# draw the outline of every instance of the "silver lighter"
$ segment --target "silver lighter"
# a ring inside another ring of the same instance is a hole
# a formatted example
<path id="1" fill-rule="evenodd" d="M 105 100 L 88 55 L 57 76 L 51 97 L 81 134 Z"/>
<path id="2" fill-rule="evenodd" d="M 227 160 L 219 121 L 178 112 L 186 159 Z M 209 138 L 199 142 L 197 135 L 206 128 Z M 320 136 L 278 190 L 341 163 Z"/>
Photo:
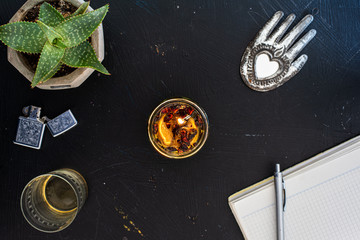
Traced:
<path id="1" fill-rule="evenodd" d="M 71 111 L 72 110 L 67 110 L 67 111 L 56 117 L 57 118 L 51 119 L 51 120 L 45 117 L 47 121 L 47 123 L 46 124 L 53 137 L 59 136 L 60 135 L 69 130 L 77 125 L 77 121 Z"/>
<path id="2" fill-rule="evenodd" d="M 41 108 L 34 106 L 28 106 L 23 109 L 23 114 L 28 117 L 20 116 L 19 120 L 18 127 L 16 137 L 14 143 L 20 145 L 36 149 L 40 149 L 42 141 L 45 128 L 45 124 L 40 118 Z"/>
<path id="3" fill-rule="evenodd" d="M 60 135 L 77 125 L 77 121 L 74 116 L 70 110 L 68 110 L 60 115 L 53 119 L 50 119 L 45 116 L 45 117 L 40 118 L 41 108 L 34 106 L 30 106 L 23 108 L 23 116 L 19 116 L 19 122 L 16 137 L 14 143 L 20 145 L 36 149 L 40 149 L 45 128 L 45 124 L 54 138 Z"/>

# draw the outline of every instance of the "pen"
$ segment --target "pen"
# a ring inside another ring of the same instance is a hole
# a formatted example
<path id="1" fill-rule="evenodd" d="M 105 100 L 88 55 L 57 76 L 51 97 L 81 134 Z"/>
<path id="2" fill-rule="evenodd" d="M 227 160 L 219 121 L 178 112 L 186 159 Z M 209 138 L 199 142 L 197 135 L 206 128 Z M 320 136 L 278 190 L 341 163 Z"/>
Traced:
<path id="1" fill-rule="evenodd" d="M 276 164 L 275 168 L 274 179 L 275 186 L 276 204 L 276 209 L 277 229 L 277 240 L 284 240 L 284 210 L 285 206 L 286 196 L 285 195 L 283 199 L 283 191 L 285 194 L 285 187 L 283 179 L 282 172 L 280 172 L 280 165 Z"/>

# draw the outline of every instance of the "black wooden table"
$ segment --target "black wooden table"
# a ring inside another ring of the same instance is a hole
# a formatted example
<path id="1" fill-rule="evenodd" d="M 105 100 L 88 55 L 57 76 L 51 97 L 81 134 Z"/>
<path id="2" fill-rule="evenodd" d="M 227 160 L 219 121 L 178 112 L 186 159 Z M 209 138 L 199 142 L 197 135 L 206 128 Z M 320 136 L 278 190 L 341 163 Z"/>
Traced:
<path id="1" fill-rule="evenodd" d="M 360 18 L 359 1 L 314 0 L 220 0 L 193 1 L 179 0 L 94 0 L 91 4 L 95 9 L 110 2 L 110 11 L 104 21 L 106 56 L 103 63 L 113 75 L 106 76 L 95 73 L 78 89 L 54 91 L 30 89 L 29 82 L 7 62 L 5 45 L 0 46 L 0 68 L 1 72 L 0 107 L 0 239 L 104 240 L 163 239 L 243 239 L 227 202 L 229 195 L 273 174 L 275 162 L 279 162 L 284 169 L 289 167 L 355 136 L 360 133 Z M 316 13 L 314 21 L 308 29 L 315 28 L 319 33 L 304 50 L 309 59 L 302 71 L 282 87 L 266 93 L 255 92 L 247 87 L 240 78 L 239 63 L 245 47 L 272 14 L 278 10 L 296 14 L 299 19 L 309 13 Z M 36 231 L 23 218 L 19 204 L 21 192 L 26 183 L 35 176 L 64 167 L 74 168 L 83 174 L 89 184 L 89 197 L 83 209 L 69 228 L 59 233 L 47 234 Z M 192 99 L 205 109 L 210 119 L 210 135 L 203 149 L 193 157 L 181 160 L 165 159 L 154 150 L 147 138 L 147 120 L 152 110 L 163 100 L 175 96 L 185 96 Z M 41 150 L 34 150 L 14 145 L 18 117 L 22 108 L 30 104 L 42 107 L 43 116 L 54 117 L 68 109 L 72 110 L 80 124 L 65 135 L 54 138 L 46 131 Z M 23 0 L 1 0 L 0 5 L 0 24 L 6 23 L 22 4 Z"/>

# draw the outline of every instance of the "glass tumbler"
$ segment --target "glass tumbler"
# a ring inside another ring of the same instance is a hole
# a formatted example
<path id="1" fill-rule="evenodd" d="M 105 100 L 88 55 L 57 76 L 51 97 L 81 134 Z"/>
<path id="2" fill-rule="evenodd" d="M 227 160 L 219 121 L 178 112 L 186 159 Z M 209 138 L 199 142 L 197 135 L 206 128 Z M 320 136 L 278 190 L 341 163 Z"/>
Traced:
<path id="1" fill-rule="evenodd" d="M 184 97 L 179 97 L 166 100 L 156 107 L 150 116 L 148 122 L 148 133 L 149 139 L 154 148 L 161 154 L 169 158 L 179 159 L 189 157 L 195 154 L 202 148 L 206 141 L 208 136 L 209 126 L 208 118 L 204 110 L 194 102 Z"/>
<path id="2" fill-rule="evenodd" d="M 29 182 L 25 187 L 21 195 L 20 204 L 23 215 L 29 224 L 36 229 L 43 232 L 51 233 L 61 231 L 70 225 L 83 206 L 88 194 L 87 184 L 84 178 L 77 172 L 71 169 L 60 169 L 36 177 Z"/>

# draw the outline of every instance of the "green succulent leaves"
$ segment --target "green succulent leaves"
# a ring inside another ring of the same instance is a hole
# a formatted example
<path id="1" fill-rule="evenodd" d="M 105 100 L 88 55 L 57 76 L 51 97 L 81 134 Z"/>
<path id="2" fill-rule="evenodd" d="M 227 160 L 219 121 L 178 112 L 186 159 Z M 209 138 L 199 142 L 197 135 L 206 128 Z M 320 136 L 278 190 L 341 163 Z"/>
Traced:
<path id="1" fill-rule="evenodd" d="M 63 37 L 58 33 L 51 27 L 47 25 L 39 20 L 38 19 L 37 23 L 41 29 L 45 34 L 47 38 L 49 43 L 52 45 L 54 45 L 58 43 L 63 40 Z M 66 45 L 61 45 L 61 49 L 62 48 L 66 47 Z"/>
<path id="2" fill-rule="evenodd" d="M 62 64 L 78 68 L 92 68 L 104 74 L 109 74 L 105 67 L 99 61 L 92 46 L 87 40 L 96 29 L 100 25 L 108 11 L 109 6 L 106 5 L 94 11 L 86 12 L 90 2 L 83 3 L 71 16 L 65 18 L 53 7 L 45 2 L 40 6 L 39 19 L 36 23 L 32 22 L 16 22 L 0 26 L 0 40 L 6 45 L 15 50 L 28 53 L 41 53 L 34 77 L 31 86 L 34 87 L 38 84 L 46 81 L 55 75 L 56 72 L 60 69 Z"/>
<path id="3" fill-rule="evenodd" d="M 65 49 L 56 47 L 56 46 L 51 45 L 47 40 L 41 53 L 41 54 L 31 86 L 33 87 L 40 83 L 41 83 L 52 77 L 55 73 L 59 70 L 60 62 L 65 53 Z"/>
<path id="4" fill-rule="evenodd" d="M 51 27 L 55 27 L 56 26 L 65 20 L 63 16 L 52 6 L 49 3 L 45 2 L 41 5 L 39 15 L 39 20 Z"/>
<path id="5" fill-rule="evenodd" d="M 86 2 L 82 4 L 81 5 L 73 14 L 72 14 L 67 18 L 74 16 L 82 14 L 84 14 L 89 6 L 90 2 Z"/>
<path id="6" fill-rule="evenodd" d="M 54 28 L 60 35 L 64 36 L 64 44 L 69 47 L 74 47 L 78 45 L 82 42 L 86 40 L 96 29 L 100 25 L 106 14 L 110 6 L 106 5 L 94 11 L 73 17 L 63 22 Z"/>
<path id="7" fill-rule="evenodd" d="M 66 50 L 64 57 L 62 58 L 62 62 L 67 65 L 71 67 L 82 68 L 86 67 L 87 68 L 92 68 L 104 74 L 109 75 L 109 73 L 105 67 L 98 61 L 97 57 L 93 48 L 89 42 L 85 41 L 76 47 L 72 48 Z"/>
<path id="8" fill-rule="evenodd" d="M 41 29 L 36 23 L 30 22 L 16 22 L 0 26 L 0 39 L 4 44 L 17 51 L 28 53 L 40 53 L 42 50 L 45 43 L 47 39 L 44 33 Z"/>

